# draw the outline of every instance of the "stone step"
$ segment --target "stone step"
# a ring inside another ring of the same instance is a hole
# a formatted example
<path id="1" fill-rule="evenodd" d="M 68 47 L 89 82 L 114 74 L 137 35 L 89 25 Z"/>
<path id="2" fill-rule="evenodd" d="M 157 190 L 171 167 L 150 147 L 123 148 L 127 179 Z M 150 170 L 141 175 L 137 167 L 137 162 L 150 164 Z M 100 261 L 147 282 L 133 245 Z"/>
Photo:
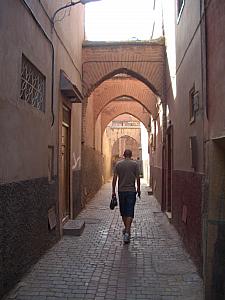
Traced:
<path id="1" fill-rule="evenodd" d="M 82 236 L 81 235 L 85 227 L 85 222 L 82 220 L 69 220 L 64 224 L 63 229 L 63 235 Z"/>
<path id="2" fill-rule="evenodd" d="M 150 188 L 147 193 L 149 194 L 147 195 L 153 195 L 153 192 L 151 188 Z"/>

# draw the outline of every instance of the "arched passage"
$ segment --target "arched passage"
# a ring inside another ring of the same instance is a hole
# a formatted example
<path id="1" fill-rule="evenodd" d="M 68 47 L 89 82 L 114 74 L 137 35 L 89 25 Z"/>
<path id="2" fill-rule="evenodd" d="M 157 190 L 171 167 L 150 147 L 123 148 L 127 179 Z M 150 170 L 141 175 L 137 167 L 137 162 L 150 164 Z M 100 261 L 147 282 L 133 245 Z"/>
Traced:
<path id="1" fill-rule="evenodd" d="M 122 102 L 111 102 L 101 113 L 101 125 L 102 133 L 103 133 L 107 125 L 111 121 L 116 117 L 122 114 L 126 113 L 131 115 L 135 117 L 144 124 L 145 128 L 148 129 L 149 119 L 150 119 L 150 115 L 140 104 L 136 102 L 131 104 L 129 101 L 124 102 L 126 103 Z"/>
<path id="2" fill-rule="evenodd" d="M 154 93 L 163 98 L 164 92 L 164 86 L 163 79 L 164 81 L 165 55 L 165 48 L 164 39 L 147 42 L 114 42 L 110 43 L 104 42 L 85 42 L 83 45 L 83 57 L 82 72 L 84 84 L 84 94 L 89 96 L 95 88 L 105 80 L 119 73 L 125 73 L 137 78 L 142 81 L 145 82 Z"/>
<path id="3" fill-rule="evenodd" d="M 132 150 L 133 155 L 133 159 L 137 159 L 138 157 L 142 157 L 141 136 L 141 122 L 135 117 L 126 113 L 115 116 L 109 124 L 108 123 L 103 135 L 102 150 L 103 156 L 104 154 L 106 164 L 104 165 L 105 171 L 105 177 L 108 178 L 111 174 L 112 168 L 117 160 L 123 158 L 124 149 L 128 148 Z"/>
<path id="4" fill-rule="evenodd" d="M 82 107 L 83 116 L 82 120 L 83 124 L 82 139 L 82 161 L 89 160 L 90 164 L 95 163 L 95 167 L 100 168 L 106 163 L 104 155 L 102 151 L 102 135 L 108 122 L 117 116 L 123 113 L 128 113 L 136 117 L 143 123 L 146 128 L 149 128 L 150 118 L 156 120 L 159 116 L 159 107 L 164 101 L 164 41 L 153 42 L 140 44 L 112 43 L 110 48 L 108 44 L 85 44 L 83 50 L 83 59 L 82 70 L 84 82 L 84 91 L 85 98 Z M 88 169 L 83 179 L 85 183 L 88 175 Z M 102 183 L 99 175 L 99 182 L 98 186 Z M 124 101 L 123 96 L 130 98 Z M 148 133 L 145 140 L 148 144 Z M 99 170 L 99 174 L 103 171 Z"/>
<path id="5" fill-rule="evenodd" d="M 113 144 L 112 147 L 112 165 L 120 158 L 124 155 L 123 154 L 124 149 L 129 149 L 132 151 L 132 155 L 134 159 L 138 159 L 136 158 L 140 156 L 139 150 L 140 146 L 140 143 L 134 138 L 128 135 L 123 135 L 119 137 L 118 138 Z"/>
<path id="6" fill-rule="evenodd" d="M 156 116 L 158 112 L 157 107 L 158 98 L 156 96 L 147 86 L 140 81 L 131 77 L 125 78 L 113 78 L 102 83 L 92 94 L 94 105 L 94 114 L 95 120 L 103 108 L 112 101 L 114 101 L 122 99 L 122 96 L 125 95 L 134 99 L 144 106 L 146 110 L 152 113 L 153 116 Z"/>
<path id="7" fill-rule="evenodd" d="M 145 102 L 144 105 L 140 100 L 133 97 L 134 96 L 126 95 L 121 95 L 114 98 L 110 100 L 102 109 L 97 116 L 98 117 L 101 112 L 105 110 L 105 108 L 107 108 L 113 101 L 113 105 L 115 105 L 120 102 L 120 103 L 124 103 L 126 105 L 130 103 L 131 104 L 137 104 L 141 105 L 142 109 L 146 112 L 150 114 L 152 114 L 152 113 L 149 109 L 149 108 L 145 106 Z"/>

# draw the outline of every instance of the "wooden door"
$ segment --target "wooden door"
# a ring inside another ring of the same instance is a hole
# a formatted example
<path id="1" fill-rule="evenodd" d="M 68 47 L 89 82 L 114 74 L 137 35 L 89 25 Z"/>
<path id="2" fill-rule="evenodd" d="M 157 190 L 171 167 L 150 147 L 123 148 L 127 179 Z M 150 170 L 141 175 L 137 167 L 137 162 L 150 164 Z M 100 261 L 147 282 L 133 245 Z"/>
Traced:
<path id="1" fill-rule="evenodd" d="M 69 218 L 70 212 L 70 121 L 69 123 L 70 117 L 69 118 L 70 110 L 65 107 L 63 107 L 63 119 L 62 128 L 61 145 L 62 149 L 61 150 L 61 166 L 62 174 L 61 178 L 62 196 L 62 218 L 63 220 L 67 218 Z"/>

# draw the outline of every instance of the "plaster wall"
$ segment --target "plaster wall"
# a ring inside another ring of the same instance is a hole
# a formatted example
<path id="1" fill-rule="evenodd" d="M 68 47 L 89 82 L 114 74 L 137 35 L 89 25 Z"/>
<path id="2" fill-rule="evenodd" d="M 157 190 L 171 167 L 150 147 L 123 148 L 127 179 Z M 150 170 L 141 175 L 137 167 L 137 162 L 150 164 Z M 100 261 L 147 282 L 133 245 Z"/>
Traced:
<path id="1" fill-rule="evenodd" d="M 175 0 L 171 5 L 171 2 L 166 1 L 162 1 L 163 17 L 164 28 L 166 39 L 165 38 L 166 55 L 165 59 L 167 60 L 165 61 L 166 67 L 166 92 L 167 104 L 170 103 L 170 98 L 173 102 L 176 98 L 176 44 L 176 37 L 175 33 L 176 23 L 176 9 Z M 167 116 L 170 120 L 170 116 L 171 110 L 169 110 Z M 172 93 L 171 97 L 170 95 L 169 97 L 168 93 Z M 171 109 L 171 104 L 170 107 Z"/>
<path id="2" fill-rule="evenodd" d="M 225 2 L 215 0 L 213 1 L 206 1 L 207 12 L 206 15 L 206 37 L 207 47 L 206 51 L 207 73 L 206 121 L 208 125 L 208 131 L 206 137 L 206 184 L 205 191 L 206 199 L 205 229 L 204 233 L 205 243 L 205 266 L 204 270 L 205 288 L 205 299 L 222 299 L 225 297 L 224 288 L 225 279 L 223 269 L 225 243 L 224 238 L 224 228 L 225 210 L 224 208 L 225 182 L 225 121 L 224 117 L 225 113 L 224 97 L 225 95 L 224 80 L 224 55 L 225 45 L 223 32 L 225 15 Z"/>
<path id="3" fill-rule="evenodd" d="M 1 266 L 0 278 L 2 283 L 0 295 L 7 291 L 29 268 L 59 237 L 59 214 L 58 197 L 60 193 L 58 189 L 58 174 L 60 178 L 60 164 L 58 167 L 58 157 L 61 153 L 59 141 L 61 136 L 62 106 L 67 100 L 62 97 L 59 85 L 59 75 L 62 68 L 73 82 L 81 89 L 80 67 L 81 55 L 81 41 L 83 37 L 83 16 L 81 7 L 71 11 L 73 23 L 79 23 L 74 37 L 74 27 L 66 23 L 57 25 L 58 32 L 52 31 L 50 20 L 53 12 L 67 1 L 50 2 L 46 1 L 3 1 L 1 5 L 0 13 L 1 21 L 0 35 L 1 39 L 0 61 L 1 65 L 0 80 L 0 117 L 1 139 L 3 143 L 0 148 L 0 184 L 0 200 L 4 201 L 3 210 L 3 230 L 0 241 L 1 254 L 0 261 L 5 262 Z M 23 53 L 46 78 L 46 92 L 45 111 L 41 112 L 28 103 L 23 102 L 20 98 L 21 62 Z M 71 153 L 76 152 L 79 156 L 80 147 L 78 142 L 81 136 L 81 107 L 71 111 L 75 120 L 71 126 L 76 129 L 77 135 L 71 139 Z M 53 146 L 53 171 L 50 183 L 48 179 L 48 146 Z M 54 46 L 54 96 L 53 100 L 54 122 L 52 127 L 53 117 L 51 111 L 52 66 L 53 50 L 51 42 Z M 54 208 L 56 215 L 56 228 L 49 230 L 48 212 L 49 208 Z M 44 34 L 31 15 L 33 13 L 45 33 Z M 62 36 L 65 32 L 69 32 L 69 36 L 64 40 Z M 32 12 L 26 7 L 25 2 L 29 5 Z M 70 176 L 76 181 L 80 178 Z"/>
<path id="4" fill-rule="evenodd" d="M 71 124 L 71 133 L 72 131 L 71 140 L 71 146 L 72 152 L 71 150 L 72 160 L 72 169 L 75 170 L 80 170 L 81 166 L 81 122 L 82 122 L 81 118 L 82 104 L 78 104 L 78 103 L 72 105 L 72 110 L 71 115 L 72 113 Z"/>
<path id="5" fill-rule="evenodd" d="M 53 42 L 55 51 L 55 69 L 54 82 L 55 86 L 54 95 L 54 104 L 55 124 L 57 124 L 57 130 L 54 138 L 58 143 L 58 147 L 56 155 L 59 159 L 55 166 L 58 171 L 59 181 L 59 207 L 60 221 L 62 218 L 62 185 L 61 187 L 62 169 L 61 161 L 62 153 L 61 137 L 62 135 L 63 105 L 70 109 L 71 117 L 71 124 L 70 133 L 74 133 L 70 137 L 69 145 L 70 149 L 69 174 L 70 172 L 69 186 L 70 208 L 70 217 L 73 217 L 79 209 L 81 200 L 80 198 L 81 164 L 81 119 L 82 113 L 81 104 L 72 104 L 67 98 L 63 96 L 60 90 L 60 71 L 63 70 L 69 79 L 78 89 L 82 94 L 81 73 L 81 61 L 82 43 L 84 36 L 84 7 L 81 5 L 74 6 L 58 13 L 54 20 L 54 30 L 51 24 L 51 19 L 55 11 L 68 3 L 65 1 L 59 1 L 51 2 L 44 0 L 40 1 L 40 7 L 36 9 L 36 15 L 41 17 L 42 22 L 48 24 L 46 29 Z M 33 9 L 38 5 L 30 0 Z M 62 230 L 62 223 L 61 225 L 61 232 Z"/>
<path id="6" fill-rule="evenodd" d="M 159 202 L 160 204 L 162 201 L 162 131 L 163 129 L 161 119 L 162 115 L 162 111 L 160 111 L 159 117 L 154 121 L 152 121 L 151 132 L 153 136 L 153 143 L 150 147 L 150 163 L 151 167 L 150 168 L 152 189 L 155 196 Z"/>
<path id="7" fill-rule="evenodd" d="M 77 86 L 80 91 L 82 91 L 81 79 L 82 79 L 81 72 L 82 74 L 82 59 L 81 61 L 82 53 L 82 43 L 84 39 L 84 5 L 78 4 L 60 12 L 56 15 L 54 25 L 56 30 L 54 39 L 62 47 L 60 56 L 61 56 L 61 61 L 57 60 L 58 63 L 65 67 L 65 71 L 74 84 Z M 44 9 L 48 15 L 48 20 L 52 17 L 54 12 L 59 8 L 69 3 L 65 0 L 57 0 L 53 2 L 46 0 L 41 0 Z M 38 5 L 34 1 L 30 0 L 28 1 L 34 6 Z M 49 21 L 48 24 L 49 27 Z"/>
<path id="8" fill-rule="evenodd" d="M 81 211 L 81 136 L 82 114 L 82 104 L 72 104 L 71 119 L 71 159 L 70 182 L 70 188 L 71 210 L 70 214 L 71 213 L 70 217 L 73 218 Z"/>
<path id="9" fill-rule="evenodd" d="M 143 176 L 146 182 L 149 183 L 150 175 L 150 168 L 149 155 L 148 151 L 149 151 L 148 147 L 149 143 L 148 136 L 148 132 L 142 123 L 141 124 L 141 140 L 142 152 L 143 170 Z"/>
<path id="10" fill-rule="evenodd" d="M 195 32 L 200 20 L 200 2 L 202 1 L 191 0 L 189 1 L 185 1 L 185 4 L 183 9 L 181 12 L 180 17 L 178 20 L 177 11 L 175 18 L 177 26 L 175 27 L 176 29 L 176 61 L 177 69 L 179 69 L 179 66 L 182 64 L 186 51 L 190 45 L 190 41 L 191 42 Z M 175 5 L 176 1 L 173 1 L 174 5 Z"/>
<path id="11" fill-rule="evenodd" d="M 205 271 L 204 275 L 205 283 L 205 299 L 209 300 L 212 299 L 223 299 L 225 295 L 224 290 L 225 275 L 223 271 L 224 267 L 225 251 L 224 253 L 225 245 L 225 234 L 224 236 L 225 228 L 224 222 L 225 216 L 225 206 L 224 208 L 225 192 L 225 138 L 220 138 L 209 142 L 207 145 L 207 150 L 210 161 L 208 162 L 209 180 L 208 208 L 206 224 L 207 231 L 205 231 L 205 244 L 206 248 L 205 263 Z"/>
<path id="12" fill-rule="evenodd" d="M 116 141 L 113 145 L 112 150 L 112 156 L 115 157 L 123 158 L 123 154 L 125 149 L 130 149 L 132 152 L 132 159 L 136 160 L 138 156 L 139 157 L 140 157 L 139 144 L 135 139 L 130 136 L 125 135 L 118 139 Z"/>
<path id="13" fill-rule="evenodd" d="M 109 136 L 107 131 L 108 130 L 106 130 L 103 135 L 103 145 L 102 149 L 104 157 L 104 179 L 105 181 L 111 178 L 112 174 L 112 150 L 110 134 Z"/>
<path id="14" fill-rule="evenodd" d="M 187 249 L 196 263 L 200 273 L 202 272 L 202 221 L 201 217 L 202 201 L 202 188 L 204 168 L 203 145 L 203 78 L 202 71 L 203 61 L 201 45 L 200 11 L 201 1 L 189 0 L 191 1 L 184 1 L 184 6 L 178 19 L 176 9 L 176 1 L 173 2 L 174 5 L 169 8 L 169 1 L 163 1 L 166 51 L 166 91 L 167 105 L 166 109 L 167 123 L 167 129 L 171 124 L 171 145 L 172 157 L 171 166 L 172 170 L 170 174 L 171 182 L 168 179 L 167 169 L 165 169 L 164 184 L 164 194 L 163 196 L 166 200 L 168 190 L 171 191 L 172 222 L 175 226 L 182 238 Z M 190 91 L 194 87 L 199 96 L 194 121 L 191 123 L 190 106 Z M 190 137 L 196 137 L 196 146 L 195 151 L 191 152 L 190 141 Z M 192 161 L 193 157 L 197 163 L 196 168 L 192 168 Z M 176 61 L 173 54 L 176 53 Z M 165 161 L 165 167 L 167 167 L 167 161 Z M 167 14 L 170 9 L 171 14 Z"/>
<path id="15" fill-rule="evenodd" d="M 113 146 L 113 145 L 116 141 L 122 137 L 126 136 L 130 136 L 131 137 L 137 141 L 138 145 L 141 145 L 141 134 L 140 127 L 138 128 L 131 128 L 133 127 L 128 128 L 124 127 L 125 128 L 115 128 L 111 127 L 110 129 L 111 133 L 111 146 Z"/>
<path id="16" fill-rule="evenodd" d="M 207 69 L 208 101 L 208 110 L 209 130 L 209 134 L 211 138 L 213 138 L 225 136 L 225 107 L 224 102 L 225 94 L 224 75 L 225 63 L 224 54 L 225 46 L 224 33 L 225 5 L 224 1 L 212 0 L 207 10 L 206 20 L 207 24 Z"/>
<path id="17" fill-rule="evenodd" d="M 82 165 L 82 181 L 81 185 L 82 195 L 82 206 L 86 206 L 85 205 L 86 202 L 92 199 L 92 198 L 102 185 L 104 181 L 104 176 L 103 178 L 104 170 L 103 166 L 104 160 L 103 154 L 89 146 L 83 145 L 82 148 L 82 161 L 85 161 L 85 164 Z"/>
<path id="18" fill-rule="evenodd" d="M 85 144 L 91 147 L 94 147 L 95 128 L 94 119 L 94 111 L 93 113 L 94 107 L 94 100 L 92 94 L 88 99 L 87 109 L 86 110 L 85 119 L 83 119 L 83 121 L 85 124 L 86 131 L 85 132 Z"/>
<path id="19" fill-rule="evenodd" d="M 33 178 L 47 177 L 47 169 L 48 145 L 52 143 L 51 137 L 52 133 L 51 124 L 52 119 L 50 110 L 51 96 L 51 69 L 52 51 L 50 43 L 45 39 L 40 31 L 34 23 L 31 17 L 21 3 L 17 1 L 4 1 L 1 5 L 1 38 L 2 44 L 0 55 L 1 70 L 0 75 L 0 96 L 1 100 L 0 121 L 1 134 L 0 161 L 1 166 L 0 183 L 7 183 L 15 181 L 27 180 Z M 45 112 L 40 111 L 29 104 L 20 99 L 21 71 L 22 53 L 35 65 L 46 78 L 46 89 Z M 40 43 L 35 43 L 37 38 Z M 36 35 L 36 40 L 32 37 Z"/>
<path id="20" fill-rule="evenodd" d="M 95 124 L 95 149 L 100 152 L 102 152 L 102 125 L 101 127 L 102 119 L 102 114 L 100 114 Z"/>
<path id="21" fill-rule="evenodd" d="M 176 116 L 174 120 L 171 120 L 174 127 L 174 169 L 192 171 L 191 164 L 191 153 L 189 137 L 192 136 L 197 136 L 197 172 L 203 173 L 203 115 L 202 92 L 201 58 L 201 40 L 200 31 L 198 30 L 187 52 L 182 64 L 177 72 L 177 96 L 174 102 L 174 111 Z M 195 86 L 195 91 L 199 91 L 199 108 L 196 113 L 194 122 L 190 123 L 189 93 L 193 86 Z"/>
<path id="22" fill-rule="evenodd" d="M 53 52 L 51 44 L 44 36 L 30 14 L 21 1 L 3 1 L 1 5 L 0 15 L 1 19 L 1 28 L 0 32 L 1 40 L 0 62 L 1 66 L 0 79 L 0 125 L 1 131 L 0 164 L 0 184 L 0 205 L 3 209 L 3 225 L 0 243 L 2 264 L 0 275 L 2 284 L 0 294 L 1 295 L 11 288 L 15 282 L 19 279 L 40 256 L 48 248 L 59 238 L 59 223 L 56 219 L 56 226 L 53 230 L 49 230 L 48 219 L 48 212 L 50 208 L 54 209 L 57 218 L 58 212 L 57 203 L 58 199 L 57 186 L 57 138 L 57 123 L 52 127 L 51 101 L 52 59 Z M 45 76 L 46 81 L 45 108 L 44 112 L 38 110 L 34 107 L 20 99 L 22 54 Z M 53 146 L 54 158 L 51 184 L 48 180 L 48 145 Z"/>

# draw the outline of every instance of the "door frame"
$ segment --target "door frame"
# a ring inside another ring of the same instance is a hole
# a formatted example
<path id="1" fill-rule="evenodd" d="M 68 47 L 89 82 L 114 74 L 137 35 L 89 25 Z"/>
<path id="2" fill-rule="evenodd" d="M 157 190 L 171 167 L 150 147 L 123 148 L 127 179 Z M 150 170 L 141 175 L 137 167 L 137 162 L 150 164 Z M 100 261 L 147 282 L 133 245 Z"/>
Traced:
<path id="1" fill-rule="evenodd" d="M 71 219 L 71 173 L 70 175 L 71 169 L 71 108 L 63 102 L 62 105 L 62 117 L 60 127 L 60 167 L 61 171 L 60 182 L 61 189 L 60 187 L 61 201 L 61 208 L 60 219 L 62 223 L 63 224 L 67 222 L 70 217 Z M 67 148 L 67 157 L 68 155 L 67 164 L 67 181 L 66 183 L 67 189 L 68 205 L 69 205 L 68 210 L 68 215 L 64 216 L 62 201 L 63 201 L 63 192 L 64 192 L 62 180 L 62 174 L 63 170 L 62 161 L 62 128 L 63 126 L 67 128 L 68 132 L 67 137 L 68 135 L 67 143 L 68 147 Z M 66 119 L 64 112 L 64 111 L 68 112 L 67 117 Z"/>
<path id="2" fill-rule="evenodd" d="M 173 175 L 173 127 L 170 123 L 166 131 L 166 138 L 165 157 L 166 157 L 165 162 L 165 211 L 169 218 L 172 218 L 172 185 L 173 179 L 172 181 Z"/>

